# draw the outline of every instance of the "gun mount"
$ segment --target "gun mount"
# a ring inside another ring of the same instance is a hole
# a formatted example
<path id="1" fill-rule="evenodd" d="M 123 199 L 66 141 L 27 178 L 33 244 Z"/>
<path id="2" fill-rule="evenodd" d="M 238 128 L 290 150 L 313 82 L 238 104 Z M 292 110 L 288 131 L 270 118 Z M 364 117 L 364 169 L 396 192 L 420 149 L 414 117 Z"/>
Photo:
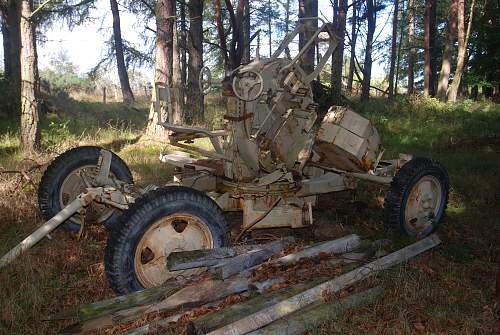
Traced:
<path id="1" fill-rule="evenodd" d="M 311 86 L 333 54 L 339 40 L 330 24 L 324 23 L 293 59 L 288 50 L 295 37 L 307 28 L 301 21 L 294 31 L 287 35 L 270 59 L 257 57 L 249 63 L 239 66 L 223 82 L 223 94 L 227 101 L 224 129 L 217 130 L 189 127 L 169 123 L 171 88 L 156 85 L 153 100 L 159 124 L 169 130 L 170 144 L 198 152 L 204 158 L 193 158 L 183 151 L 160 155 L 161 161 L 177 167 L 172 182 L 164 187 L 141 190 L 133 185 L 130 171 L 118 157 L 94 147 L 77 148 L 63 154 L 48 167 L 40 186 L 39 201 L 42 212 L 49 221 L 44 228 L 46 232 L 65 221 L 84 225 L 79 216 L 86 206 L 93 208 L 101 223 L 112 227 L 106 252 L 105 267 L 111 286 L 116 292 L 122 294 L 161 284 L 170 277 L 193 274 L 190 270 L 170 273 L 166 267 L 166 256 L 173 251 L 222 247 L 230 244 L 230 236 L 221 211 L 243 211 L 243 224 L 238 239 L 247 231 L 254 229 L 284 227 L 306 227 L 313 224 L 313 209 L 319 195 L 356 188 L 358 179 L 388 185 L 384 206 L 387 227 L 411 236 L 427 236 L 436 229 L 444 213 L 448 198 L 448 176 L 443 167 L 435 160 L 400 154 L 399 158 L 388 160 L 381 159 L 384 151 L 378 132 L 369 120 L 346 107 L 332 106 L 322 120 L 318 120 L 318 104 L 314 101 Z M 303 56 L 312 48 L 323 51 L 314 68 L 307 70 L 301 65 Z M 212 82 L 209 70 L 205 67 L 200 75 L 201 91 L 208 93 Z M 205 150 L 187 145 L 197 138 L 209 138 L 214 150 Z M 85 191 L 93 196 L 84 203 L 79 200 L 79 193 Z M 10 261 L 24 246 L 20 246 L 6 261 Z M 124 211 L 120 218 L 116 221 L 117 213 Z M 38 239 L 44 234 L 36 233 Z"/>

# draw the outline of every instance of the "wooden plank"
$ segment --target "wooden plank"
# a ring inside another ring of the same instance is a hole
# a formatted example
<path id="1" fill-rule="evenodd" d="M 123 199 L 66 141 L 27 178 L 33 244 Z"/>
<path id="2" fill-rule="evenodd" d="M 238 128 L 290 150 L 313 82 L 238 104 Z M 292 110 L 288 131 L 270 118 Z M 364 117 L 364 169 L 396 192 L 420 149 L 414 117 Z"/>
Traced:
<path id="1" fill-rule="evenodd" d="M 208 249 L 187 251 L 173 252 L 168 255 L 167 260 L 167 267 L 169 271 L 173 271 L 212 266 L 222 264 L 228 258 L 236 256 L 236 251 L 232 248 L 216 248 L 214 249 Z"/>
<path id="2" fill-rule="evenodd" d="M 224 298 L 230 295 L 239 293 L 253 289 L 247 278 L 249 274 L 245 273 L 244 275 L 229 279 L 224 281 L 220 280 L 207 280 L 195 285 L 186 286 L 167 298 L 160 302 L 152 303 L 121 310 L 92 319 L 80 323 L 72 326 L 65 330 L 65 334 L 85 334 L 94 330 L 114 326 L 139 319 L 150 313 L 156 313 L 168 311 L 180 308 L 188 308 L 195 307 Z"/>
<path id="3" fill-rule="evenodd" d="M 177 291 L 182 287 L 176 283 L 166 283 L 164 285 L 139 291 L 126 295 L 120 296 L 79 307 L 77 311 L 77 317 L 82 321 L 84 321 L 125 309 L 162 300 L 163 299 Z"/>
<path id="4" fill-rule="evenodd" d="M 340 290 L 390 267 L 403 262 L 419 254 L 436 246 L 441 242 L 436 234 L 430 236 L 402 249 L 374 261 L 333 279 L 280 302 L 272 306 L 265 308 L 260 311 L 247 316 L 237 321 L 209 333 L 211 335 L 224 335 L 245 334 L 263 327 L 275 321 L 322 299 L 324 293 L 328 292 L 332 293 L 340 291 Z"/>
<path id="5" fill-rule="evenodd" d="M 244 270 L 266 261 L 274 255 L 278 253 L 283 249 L 285 244 L 284 240 L 278 240 L 266 244 L 259 250 L 254 250 L 244 254 L 239 255 L 228 260 L 222 264 L 211 268 L 211 271 L 217 279 L 225 279 Z"/>
<path id="6" fill-rule="evenodd" d="M 315 328 L 325 322 L 330 321 L 338 317 L 348 309 L 355 309 L 365 304 L 370 303 L 381 296 L 383 291 L 381 287 L 376 287 L 368 290 L 350 295 L 337 301 L 325 302 L 316 302 L 304 308 L 274 322 L 265 327 L 247 334 L 248 335 L 299 335 Z"/>

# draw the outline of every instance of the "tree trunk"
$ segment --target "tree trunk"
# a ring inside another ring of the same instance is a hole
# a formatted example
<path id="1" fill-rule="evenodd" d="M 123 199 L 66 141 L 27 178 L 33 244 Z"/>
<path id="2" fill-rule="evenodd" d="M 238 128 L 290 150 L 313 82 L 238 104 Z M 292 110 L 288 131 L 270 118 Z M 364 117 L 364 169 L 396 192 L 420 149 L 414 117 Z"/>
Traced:
<path id="1" fill-rule="evenodd" d="M 473 15 L 475 0 L 472 1 L 470 11 L 468 24 L 466 34 L 464 31 L 465 21 L 465 4 L 464 0 L 458 0 L 458 37 L 459 45 L 457 61 L 457 65 L 453 79 L 448 96 L 448 101 L 455 102 L 457 97 L 457 93 L 459 88 L 464 67 L 468 42 L 470 36 L 472 24 Z"/>
<path id="2" fill-rule="evenodd" d="M 272 21 L 271 4 L 271 0 L 268 0 L 267 5 L 267 22 L 268 34 L 269 54 L 269 58 L 271 58 L 272 54 Z"/>
<path id="3" fill-rule="evenodd" d="M 299 18 L 318 17 L 318 0 L 299 0 Z M 307 42 L 311 39 L 318 27 L 318 20 L 308 20 L 304 22 L 306 27 L 305 32 L 299 34 L 299 49 L 302 49 Z M 308 74 L 314 71 L 315 59 L 316 53 L 314 47 L 311 47 L 304 55 L 300 61 L 301 67 L 305 70 L 306 74 Z"/>
<path id="4" fill-rule="evenodd" d="M 448 21 L 445 32 L 445 42 L 442 59 L 442 63 L 438 81 L 437 96 L 442 102 L 446 101 L 447 92 L 452 59 L 453 48 L 454 38 L 456 32 L 457 24 L 457 4 L 458 0 L 452 0 L 448 14 Z"/>
<path id="5" fill-rule="evenodd" d="M 407 62 L 408 62 L 408 75 L 407 94 L 411 96 L 414 92 L 414 68 L 416 56 L 415 39 L 415 0 L 408 0 L 408 42 L 409 50 Z"/>
<path id="6" fill-rule="evenodd" d="M 21 49 L 20 42 L 20 7 L 18 2 L 12 0 L 6 2 L 4 6 L 0 9 L 0 13 L 3 19 L 2 32 L 3 37 L 4 59 L 4 75 L 10 81 L 9 98 L 9 107 L 6 113 L 10 116 L 18 115 L 18 112 L 20 104 L 20 87 L 21 83 L 20 50 Z"/>
<path id="7" fill-rule="evenodd" d="M 21 7 L 20 31 L 21 39 L 20 63 L 21 67 L 21 148 L 25 151 L 34 151 L 40 147 L 39 110 L 39 103 L 38 99 L 39 89 L 39 79 L 37 58 L 35 25 L 30 19 L 32 11 L 32 4 L 30 0 L 21 0 Z"/>
<path id="8" fill-rule="evenodd" d="M 173 62 L 172 83 L 171 97 L 172 103 L 172 112 L 170 123 L 175 124 L 182 124 L 183 120 L 183 105 L 184 87 L 182 81 L 180 55 L 179 41 L 180 43 L 177 21 L 174 20 L 173 35 L 172 62 Z M 176 12 L 175 7 L 175 0 L 171 2 L 173 2 L 174 7 L 173 11 Z"/>
<path id="9" fill-rule="evenodd" d="M 424 46 L 425 50 L 424 63 L 424 96 L 435 96 L 436 59 L 436 50 L 435 46 L 436 40 L 436 0 L 426 0 L 425 3 L 424 28 Z"/>
<path id="10" fill-rule="evenodd" d="M 244 63 L 248 63 L 250 62 L 251 54 L 250 42 L 251 28 L 250 5 L 250 4 L 248 0 L 246 0 L 245 3 L 244 24 L 244 54 L 242 62 Z"/>
<path id="11" fill-rule="evenodd" d="M 340 35 L 340 40 L 332 56 L 332 76 L 331 80 L 332 94 L 332 100 L 335 105 L 341 105 L 342 79 L 342 74 L 344 54 L 344 40 L 346 25 L 346 17 L 348 5 L 347 0 L 340 0 L 338 11 L 336 17 L 336 31 L 339 37 Z"/>
<path id="12" fill-rule="evenodd" d="M 134 97 L 131 89 L 126 65 L 124 59 L 124 55 L 123 42 L 121 32 L 120 17 L 118 5 L 117 0 L 110 0 L 111 11 L 113 18 L 113 30 L 114 44 L 117 67 L 121 88 L 124 103 L 130 103 L 134 101 Z"/>
<path id="13" fill-rule="evenodd" d="M 376 15 L 374 7 L 374 0 L 367 0 L 367 13 L 368 27 L 366 44 L 364 65 L 363 72 L 362 90 L 361 97 L 361 101 L 366 101 L 369 99 L 370 91 L 371 74 L 372 64 L 372 60 L 373 38 L 376 25 Z"/>
<path id="14" fill-rule="evenodd" d="M 184 88 L 187 83 L 187 37 L 186 14 L 186 6 L 187 6 L 186 2 L 180 1 L 180 12 L 179 39 L 179 43 L 181 63 L 181 81 Z M 185 97 L 183 97 L 183 102 L 185 101 Z"/>
<path id="15" fill-rule="evenodd" d="M 12 66 L 10 62 L 10 42 L 11 44 L 9 31 L 6 20 L 6 15 L 2 12 L 0 16 L 1 31 L 3 40 L 4 72 L 4 76 L 8 79 L 11 75 L 11 70 Z"/>
<path id="16" fill-rule="evenodd" d="M 156 40 L 155 63 L 155 73 L 154 84 L 159 83 L 167 87 L 171 87 L 172 81 L 173 38 L 173 23 L 174 9 L 172 0 L 157 0 L 155 9 L 157 34 Z M 154 108 L 154 104 L 152 102 L 150 109 L 146 134 L 151 137 L 166 140 L 168 133 L 165 128 L 157 124 L 158 120 L 158 115 Z M 153 90 L 153 99 L 155 99 L 155 93 Z M 164 121 L 167 115 L 162 115 Z"/>
<path id="17" fill-rule="evenodd" d="M 397 57 L 396 66 L 395 80 L 394 87 L 394 94 L 397 95 L 398 93 L 398 86 L 400 74 L 401 56 L 401 52 L 403 37 L 405 24 L 400 24 L 399 40 L 398 45 Z M 400 12 L 401 14 L 399 21 L 404 23 L 405 18 L 404 13 L 406 13 L 405 8 L 405 1 L 403 0 L 402 3 Z"/>
<path id="18" fill-rule="evenodd" d="M 392 31 L 391 52 L 390 67 L 389 78 L 389 82 L 388 95 L 390 100 L 392 100 L 395 94 L 394 89 L 394 82 L 395 78 L 394 78 L 396 62 L 397 54 L 397 48 L 398 18 L 399 4 L 399 0 L 394 0 L 394 9 L 393 18 Z"/>
<path id="19" fill-rule="evenodd" d="M 349 70 L 347 87 L 348 93 L 352 94 L 353 81 L 355 66 L 355 60 L 356 56 L 355 52 L 357 36 L 357 12 L 358 4 L 357 0 L 353 0 L 352 6 L 352 10 L 351 35 L 350 55 Z"/>
<path id="20" fill-rule="evenodd" d="M 188 8 L 190 21 L 188 41 L 188 51 L 189 55 L 188 66 L 188 99 L 186 99 L 187 108 L 186 109 L 188 123 L 199 123 L 203 122 L 204 110 L 204 98 L 199 86 L 199 76 L 203 63 L 203 30 L 202 26 L 203 4 L 203 0 L 190 0 Z"/>

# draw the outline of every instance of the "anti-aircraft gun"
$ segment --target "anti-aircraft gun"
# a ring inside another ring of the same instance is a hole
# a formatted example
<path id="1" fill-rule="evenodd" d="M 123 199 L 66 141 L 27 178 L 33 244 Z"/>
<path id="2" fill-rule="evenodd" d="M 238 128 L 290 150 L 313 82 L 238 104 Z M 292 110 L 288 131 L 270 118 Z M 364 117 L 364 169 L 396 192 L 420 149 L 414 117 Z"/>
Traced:
<path id="1" fill-rule="evenodd" d="M 75 148 L 61 155 L 47 169 L 40 185 L 39 200 L 41 211 L 49 221 L 30 243 L 63 222 L 75 228 L 83 224 L 80 213 L 84 208 L 99 222 L 110 228 L 105 257 L 105 267 L 111 287 L 118 293 L 123 294 L 160 284 L 174 276 L 194 274 L 196 270 L 169 272 L 166 267 L 166 258 L 170 252 L 228 246 L 231 242 L 222 211 L 243 211 L 243 222 L 237 240 L 246 232 L 255 229 L 284 227 L 299 228 L 313 225 L 313 210 L 319 195 L 356 188 L 358 179 L 389 185 L 384 206 L 387 228 L 412 236 L 423 237 L 435 230 L 444 213 L 448 198 L 448 174 L 437 161 L 400 154 L 397 159 L 382 160 L 384 150 L 378 132 L 369 120 L 345 107 L 332 106 L 322 120 L 318 120 L 318 105 L 314 100 L 310 84 L 318 76 L 333 53 L 339 40 L 330 24 L 323 24 L 294 58 L 289 57 L 288 49 L 295 37 L 307 28 L 301 21 L 294 30 L 286 36 L 279 47 L 270 58 L 256 58 L 234 70 L 225 82 L 224 93 L 227 103 L 224 129 L 213 130 L 169 124 L 171 88 L 156 85 L 154 95 L 154 106 L 159 116 L 158 123 L 169 131 L 170 144 L 198 152 L 203 158 L 194 158 L 181 151 L 160 155 L 161 161 L 175 166 L 174 178 L 168 186 L 140 189 L 133 184 L 131 173 L 123 161 L 113 153 L 94 147 Z M 320 44 L 323 52 L 315 67 L 307 70 L 301 66 L 301 59 L 306 53 Z M 212 151 L 187 145 L 197 138 L 208 138 L 213 146 Z M 208 68 L 202 70 L 202 89 L 207 92 L 211 81 Z M 23 246 L 0 259 L 0 265 L 10 261 L 22 250 Z"/>

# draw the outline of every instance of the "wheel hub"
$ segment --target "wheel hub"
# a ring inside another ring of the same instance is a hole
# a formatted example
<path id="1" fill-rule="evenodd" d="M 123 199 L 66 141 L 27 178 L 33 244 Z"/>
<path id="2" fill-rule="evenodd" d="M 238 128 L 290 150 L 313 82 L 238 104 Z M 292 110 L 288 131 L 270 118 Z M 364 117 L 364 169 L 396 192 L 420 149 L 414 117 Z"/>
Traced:
<path id="1" fill-rule="evenodd" d="M 148 228 L 140 240 L 136 248 L 134 260 L 135 272 L 140 283 L 145 287 L 152 287 L 160 285 L 170 278 L 178 276 L 188 276 L 197 274 L 201 270 L 168 271 L 166 267 L 167 257 L 171 252 L 213 248 L 214 243 L 210 232 L 207 226 L 198 217 L 188 214 L 175 214 L 160 219 Z"/>
<path id="2" fill-rule="evenodd" d="M 441 184 L 438 179 L 433 176 L 428 175 L 423 177 L 412 187 L 406 203 L 405 214 L 405 222 L 408 228 L 414 233 L 420 233 L 425 232 L 431 228 L 435 222 L 434 219 L 437 216 L 441 206 L 442 188 Z"/>
<path id="3" fill-rule="evenodd" d="M 59 201 L 61 208 L 65 207 L 79 195 L 84 192 L 86 188 L 96 186 L 94 181 L 98 174 L 98 169 L 94 164 L 80 167 L 67 176 L 62 182 L 59 194 Z M 102 223 L 108 219 L 113 213 L 115 209 L 109 208 L 104 205 L 94 202 L 86 209 L 86 218 L 91 222 Z M 81 224 L 81 218 L 77 215 L 69 219 L 77 224 Z M 112 178 L 116 177 L 110 172 Z"/>

